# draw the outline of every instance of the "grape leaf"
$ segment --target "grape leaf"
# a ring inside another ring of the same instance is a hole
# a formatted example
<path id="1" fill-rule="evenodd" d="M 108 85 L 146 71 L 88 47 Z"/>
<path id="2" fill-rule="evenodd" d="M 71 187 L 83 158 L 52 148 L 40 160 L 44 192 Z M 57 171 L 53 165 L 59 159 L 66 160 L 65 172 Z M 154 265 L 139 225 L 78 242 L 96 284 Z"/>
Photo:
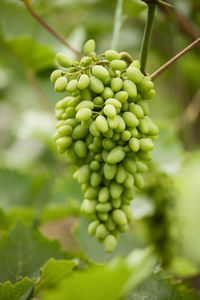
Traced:
<path id="1" fill-rule="evenodd" d="M 19 300 L 33 285 L 34 281 L 29 279 L 29 278 L 26 277 L 24 278 L 13 285 L 10 281 L 6 281 L 6 282 L 2 284 L 0 282 L 0 300 Z"/>
<path id="2" fill-rule="evenodd" d="M 149 300 L 197 300 L 197 298 L 195 294 L 186 287 L 179 282 L 174 282 L 171 277 L 167 276 L 169 277 L 164 276 L 163 272 L 162 271 L 158 271 L 158 272 L 151 273 L 146 280 L 142 282 L 142 284 L 132 291 L 130 295 L 125 299 L 128 300 L 144 300 L 142 299 Z"/>
<path id="3" fill-rule="evenodd" d="M 104 249 L 103 245 L 97 242 L 95 238 L 88 235 L 87 226 L 88 228 L 89 222 L 89 221 L 84 218 L 83 217 L 80 221 L 79 225 L 75 228 L 74 233 L 75 238 L 80 246 L 80 247 L 84 252 L 90 260 L 101 263 L 104 263 L 110 260 L 115 256 L 120 254 L 121 255 L 126 255 L 130 253 L 134 249 L 144 246 L 139 240 L 135 238 L 131 232 L 123 233 L 125 234 L 121 235 L 116 248 L 113 252 L 112 254 L 107 254 Z"/>
<path id="4" fill-rule="evenodd" d="M 23 223 L 19 222 L 8 233 L 4 233 L 0 241 L 0 259 L 1 263 L 0 274 L 0 282 L 10 281 L 14 283 L 24 277 L 27 276 L 31 278 L 37 276 L 40 268 L 49 258 L 53 257 L 58 259 L 66 257 L 64 253 L 60 250 L 59 243 L 56 241 L 50 241 L 46 238 L 37 230 L 32 230 L 24 225 Z"/>
<path id="5" fill-rule="evenodd" d="M 56 299 L 63 300 L 79 299 L 80 300 L 106 300 L 104 299 L 114 300 L 119 299 L 120 296 L 123 296 L 142 281 L 147 271 L 148 273 L 155 263 L 155 261 L 149 249 L 139 250 L 133 252 L 126 258 L 116 258 L 107 265 L 101 265 L 91 266 L 86 270 L 73 272 L 72 276 L 68 277 L 59 284 L 56 289 L 47 292 L 44 297 L 44 300 L 52 300 Z"/>
<path id="6" fill-rule="evenodd" d="M 35 296 L 37 294 L 42 290 L 53 287 L 57 284 L 63 279 L 67 277 L 71 272 L 74 266 L 75 266 L 75 262 L 68 260 L 56 260 L 52 258 L 42 267 L 41 271 L 41 275 L 39 280 L 35 286 L 34 291 Z"/>

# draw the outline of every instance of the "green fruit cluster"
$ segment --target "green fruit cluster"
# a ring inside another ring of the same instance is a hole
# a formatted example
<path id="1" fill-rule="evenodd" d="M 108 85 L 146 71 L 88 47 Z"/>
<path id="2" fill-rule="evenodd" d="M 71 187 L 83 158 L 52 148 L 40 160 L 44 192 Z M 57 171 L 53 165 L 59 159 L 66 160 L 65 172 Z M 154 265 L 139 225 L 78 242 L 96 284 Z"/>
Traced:
<path id="1" fill-rule="evenodd" d="M 125 232 L 132 220 L 132 212 L 130 204 L 134 197 L 136 187 L 141 190 L 144 184 L 143 173 L 147 170 L 146 161 L 151 160 L 151 151 L 153 147 L 153 140 L 158 136 L 158 129 L 149 116 L 148 100 L 155 96 L 154 85 L 150 77 L 144 75 L 140 70 L 140 62 L 136 60 L 128 61 L 125 54 L 110 50 L 98 56 L 95 52 L 95 44 L 94 40 L 88 40 L 84 46 L 84 57 L 78 62 L 73 62 L 66 56 L 62 54 L 57 54 L 57 62 L 63 69 L 54 71 L 51 76 L 51 80 L 57 92 L 68 92 L 68 95 L 56 104 L 57 130 L 54 136 L 59 153 L 65 153 L 68 162 L 77 166 L 77 170 L 74 174 L 74 178 L 81 184 L 84 197 L 81 207 L 81 211 L 94 219 L 87 228 L 90 235 L 95 235 L 99 242 L 104 242 L 106 252 L 112 252 L 116 245 L 119 232 Z M 130 59 L 130 55 L 126 56 Z"/>

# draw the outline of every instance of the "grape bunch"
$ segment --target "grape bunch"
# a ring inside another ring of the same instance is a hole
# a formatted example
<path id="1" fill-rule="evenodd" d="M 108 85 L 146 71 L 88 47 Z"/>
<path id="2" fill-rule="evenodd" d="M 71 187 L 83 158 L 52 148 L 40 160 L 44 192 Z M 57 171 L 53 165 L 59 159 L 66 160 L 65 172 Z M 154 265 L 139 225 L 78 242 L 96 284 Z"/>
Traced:
<path id="1" fill-rule="evenodd" d="M 144 185 L 143 173 L 147 170 L 146 162 L 151 160 L 151 151 L 154 147 L 153 140 L 158 136 L 158 129 L 149 116 L 148 99 L 153 98 L 155 94 L 154 85 L 149 76 L 145 76 L 140 70 L 140 61 L 132 59 L 128 53 L 124 52 L 119 53 L 113 50 L 108 50 L 104 53 L 97 56 L 95 52 L 95 40 L 88 40 L 83 47 L 85 56 L 79 61 L 72 61 L 65 55 L 58 53 L 56 57 L 58 64 L 63 68 L 54 71 L 51 75 L 51 80 L 57 92 L 65 92 L 69 94 L 56 104 L 57 131 L 54 135 L 58 151 L 65 154 L 67 161 L 77 167 L 73 177 L 81 184 L 84 195 L 84 199 L 81 205 L 81 211 L 92 219 L 88 229 L 89 235 L 94 235 L 99 242 L 103 242 L 106 252 L 112 252 L 116 245 L 119 233 L 127 231 L 129 225 L 132 221 L 132 212 L 130 204 L 134 197 L 136 188 L 142 189 Z"/>

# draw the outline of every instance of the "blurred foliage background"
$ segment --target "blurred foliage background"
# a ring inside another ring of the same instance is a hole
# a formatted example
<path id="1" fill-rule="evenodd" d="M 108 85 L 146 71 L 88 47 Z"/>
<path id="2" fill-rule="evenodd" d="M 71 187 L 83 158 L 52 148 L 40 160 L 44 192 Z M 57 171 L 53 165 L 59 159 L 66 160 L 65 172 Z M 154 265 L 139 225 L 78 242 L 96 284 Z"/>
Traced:
<path id="1" fill-rule="evenodd" d="M 178 61 L 155 82 L 157 93 L 156 97 L 150 104 L 152 116 L 160 128 L 160 134 L 155 147 L 153 159 L 146 177 L 146 186 L 143 192 L 137 195 L 132 204 L 135 221 L 127 234 L 123 234 L 116 249 L 112 255 L 105 254 L 102 246 L 87 234 L 87 220 L 79 214 L 79 204 L 82 198 L 82 193 L 79 186 L 72 178 L 72 169 L 66 164 L 65 157 L 58 155 L 52 138 L 55 128 L 54 106 L 59 98 L 49 80 L 50 74 L 55 68 L 55 52 L 62 52 L 75 59 L 73 54 L 34 20 L 20 0 L 0 0 L 0 237 L 0 257 L 4 260 L 6 256 L 12 270 L 12 275 L 16 271 L 11 258 L 24 257 L 32 252 L 32 263 L 35 267 L 30 270 L 28 262 L 24 270 L 10 277 L 6 264 L 0 272 L 0 280 L 3 284 L 8 279 L 14 284 L 23 279 L 24 293 L 33 286 L 32 277 L 36 278 L 39 270 L 49 258 L 61 259 L 68 258 L 78 259 L 83 263 L 79 267 L 84 268 L 86 263 L 107 263 L 118 255 L 125 257 L 134 250 L 153 246 L 159 264 L 167 274 L 180 278 L 200 296 L 199 274 L 200 270 L 200 183 L 200 134 L 200 51 L 198 47 Z M 38 0 L 33 2 L 32 7 L 45 21 L 64 36 L 79 51 L 86 40 L 93 37 L 96 41 L 98 53 L 110 48 L 116 0 L 60 0 L 52 1 Z M 152 72 L 196 38 L 200 31 L 200 4 L 198 0 L 173 0 L 174 10 L 160 7 L 157 11 L 147 71 Z M 146 5 L 138 0 L 124 0 L 122 25 L 118 47 L 118 51 L 128 51 L 134 58 L 138 58 L 146 19 Z M 193 299 L 193 295 L 183 298 L 179 292 L 172 290 L 170 280 L 166 279 L 165 289 L 161 289 L 163 294 L 156 294 L 149 288 L 154 286 L 158 289 L 162 275 L 156 273 L 134 291 L 127 299 L 139 299 L 146 295 L 147 299 Z M 72 280 L 61 287 L 62 295 L 55 290 L 52 298 L 47 294 L 44 299 L 62 299 L 67 285 L 70 299 L 93 299 L 91 295 L 72 294 L 77 282 Z M 111 276 L 108 270 L 102 269 L 88 275 L 102 280 L 101 284 L 105 286 L 105 293 L 109 300 L 120 299 L 108 293 L 102 277 Z M 0 299 L 22 299 L 17 296 L 0 296 Z M 55 238 L 59 239 L 62 249 L 58 251 L 59 246 L 50 240 Z M 112 277 L 120 281 L 120 267 Z M 77 284 L 85 285 L 86 278 L 81 277 Z M 38 230 L 49 239 L 42 242 L 43 236 L 37 231 L 37 237 L 34 232 Z M 12 247 L 17 249 L 19 256 L 15 252 L 10 252 Z M 25 282 L 24 276 L 30 276 L 29 282 Z M 74 266 L 66 265 L 65 272 Z M 54 261 L 50 261 L 50 268 L 54 268 Z M 166 297 L 170 289 L 172 298 Z M 39 262 L 36 252 L 42 256 Z M 94 282 L 95 291 L 100 294 Z M 103 296 L 95 299 L 107 299 Z M 35 289 L 40 291 L 40 286 Z M 147 265 L 144 259 L 143 264 Z"/>

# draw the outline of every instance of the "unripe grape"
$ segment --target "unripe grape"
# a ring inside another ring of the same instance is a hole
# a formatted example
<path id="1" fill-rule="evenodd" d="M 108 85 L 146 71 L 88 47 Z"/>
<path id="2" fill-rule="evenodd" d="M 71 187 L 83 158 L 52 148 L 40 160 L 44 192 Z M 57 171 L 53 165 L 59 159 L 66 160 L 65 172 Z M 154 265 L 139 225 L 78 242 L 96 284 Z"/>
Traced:
<path id="1" fill-rule="evenodd" d="M 127 188 L 131 188 L 134 184 L 134 179 L 132 175 L 133 174 L 128 173 L 126 178 L 124 182 L 124 186 Z"/>
<path id="2" fill-rule="evenodd" d="M 87 108 L 81 108 L 76 114 L 76 119 L 79 121 L 85 121 L 89 120 L 92 115 L 92 113 L 91 109 Z"/>
<path id="3" fill-rule="evenodd" d="M 116 115 L 116 110 L 114 106 L 110 104 L 106 104 L 108 105 L 105 105 L 103 110 L 105 115 L 110 118 L 114 118 Z"/>
<path id="4" fill-rule="evenodd" d="M 87 88 L 83 90 L 80 90 L 80 93 L 82 100 L 92 100 L 92 95 L 90 90 L 88 89 L 90 88 Z"/>
<path id="5" fill-rule="evenodd" d="M 115 209 L 120 208 L 121 204 L 121 198 L 113 198 L 111 199 L 111 203 L 114 209 L 115 208 L 117 208 Z"/>
<path id="6" fill-rule="evenodd" d="M 138 189 L 142 189 L 144 186 L 144 180 L 142 175 L 140 174 L 136 174 L 138 173 L 134 174 L 134 179 L 135 185 Z"/>
<path id="7" fill-rule="evenodd" d="M 138 83 L 142 81 L 144 77 L 144 76 L 138 68 L 134 67 L 130 67 L 126 70 L 126 74 L 128 78 L 129 79 L 136 83 Z"/>
<path id="8" fill-rule="evenodd" d="M 78 173 L 78 181 L 80 184 L 87 183 L 89 180 L 91 172 L 89 167 L 88 165 L 84 165 L 80 167 Z M 86 198 L 91 199 L 91 198 L 86 195 L 85 194 Z M 92 199 L 94 198 L 96 197 L 92 197 Z"/>
<path id="9" fill-rule="evenodd" d="M 133 174 L 137 171 L 137 170 L 136 166 L 135 161 L 131 160 L 133 159 L 127 158 L 123 161 L 123 165 L 127 171 Z"/>
<path id="10" fill-rule="evenodd" d="M 123 84 L 123 90 L 127 92 L 130 98 L 135 98 L 137 95 L 137 88 L 134 82 L 133 82 L 129 80 L 125 80 Z"/>
<path id="11" fill-rule="evenodd" d="M 115 165 L 116 164 L 112 165 L 105 163 L 104 167 L 103 168 L 104 175 L 107 180 L 111 180 L 113 179 L 115 175 L 117 170 L 117 166 Z"/>
<path id="12" fill-rule="evenodd" d="M 55 81 L 55 85 L 54 87 L 57 92 L 61 92 L 65 91 L 67 85 L 67 81 L 66 77 L 60 77 Z"/>
<path id="13" fill-rule="evenodd" d="M 99 162 L 94 160 L 94 161 L 91 162 L 90 165 L 91 170 L 95 171 L 99 170 L 100 166 Z"/>
<path id="14" fill-rule="evenodd" d="M 105 150 L 110 150 L 115 147 L 116 144 L 113 140 L 107 139 L 106 138 L 104 139 L 102 144 Z"/>
<path id="15" fill-rule="evenodd" d="M 94 236 L 96 231 L 98 224 L 99 226 L 99 221 L 98 220 L 94 220 L 96 221 L 91 222 L 88 227 L 88 231 L 89 235 L 93 236 L 93 234 Z"/>
<path id="16" fill-rule="evenodd" d="M 132 137 L 129 141 L 129 145 L 132 151 L 137 152 L 140 148 L 140 143 L 138 139 L 133 137 L 133 139 Z"/>
<path id="17" fill-rule="evenodd" d="M 80 109 L 84 108 L 87 108 L 91 110 L 93 110 L 94 106 L 94 103 L 91 101 L 83 100 L 85 101 L 82 101 L 77 105 L 75 109 L 77 113 Z"/>
<path id="18" fill-rule="evenodd" d="M 110 253 L 113 252 L 114 248 L 115 249 L 117 242 L 116 237 L 112 235 L 109 235 L 105 238 L 104 243 L 104 247 L 106 251 L 106 252 Z"/>
<path id="19" fill-rule="evenodd" d="M 97 127 L 95 122 L 92 122 L 89 127 L 89 130 L 92 135 L 97 137 L 98 136 L 100 135 L 100 132 Z"/>
<path id="20" fill-rule="evenodd" d="M 127 141 L 131 138 L 131 134 L 130 131 L 126 130 L 121 133 L 121 138 L 123 141 Z"/>
<path id="21" fill-rule="evenodd" d="M 81 158 L 82 158 L 86 157 L 87 153 L 87 149 L 86 144 L 81 140 L 79 140 L 75 142 L 74 145 L 74 150 L 77 155 Z"/>
<path id="22" fill-rule="evenodd" d="M 107 230 L 105 225 L 103 224 L 99 224 L 97 227 L 95 235 L 97 239 L 103 239 L 105 238 L 107 234 Z"/>
<path id="23" fill-rule="evenodd" d="M 136 161 L 136 164 L 137 172 L 142 173 L 146 172 L 147 171 L 147 167 L 145 163 L 138 161 Z"/>
<path id="24" fill-rule="evenodd" d="M 102 97 L 105 99 L 111 98 L 115 95 L 114 94 L 113 90 L 109 87 L 105 87 L 103 93 L 102 92 Z"/>
<path id="25" fill-rule="evenodd" d="M 90 79 L 90 84 L 89 86 L 91 90 L 92 91 L 98 94 L 102 93 L 104 89 L 104 86 L 101 80 L 98 78 L 94 76 L 91 76 Z"/>
<path id="26" fill-rule="evenodd" d="M 62 148 L 67 148 L 71 145 L 72 141 L 71 137 L 62 137 L 56 140 L 57 147 L 58 146 Z"/>
<path id="27" fill-rule="evenodd" d="M 97 98 L 96 96 L 93 100 L 94 105 L 99 106 L 103 106 L 104 102 L 103 98 L 99 96 Z"/>
<path id="28" fill-rule="evenodd" d="M 90 54 L 90 53 L 95 51 L 95 41 L 92 39 L 89 40 L 84 44 L 83 49 L 84 54 L 86 55 Z"/>
<path id="29" fill-rule="evenodd" d="M 122 116 L 125 122 L 128 127 L 134 127 L 138 126 L 139 122 L 135 115 L 133 113 L 129 112 L 124 112 Z"/>
<path id="30" fill-rule="evenodd" d="M 113 220 L 115 224 L 122 226 L 127 225 L 127 219 L 125 214 L 122 210 L 118 209 L 114 209 L 116 210 L 113 210 L 112 215 Z"/>
<path id="31" fill-rule="evenodd" d="M 72 132 L 72 127 L 67 125 L 64 125 L 60 127 L 57 131 L 60 136 L 67 136 L 71 134 Z"/>
<path id="32" fill-rule="evenodd" d="M 112 60 L 110 64 L 111 68 L 114 70 L 122 70 L 126 68 L 126 62 L 122 60 Z"/>
<path id="33" fill-rule="evenodd" d="M 90 77 L 89 79 L 88 75 L 84 74 L 82 74 L 79 79 L 78 82 L 78 88 L 82 90 L 87 88 L 88 87 L 90 82 Z"/>
<path id="34" fill-rule="evenodd" d="M 102 80 L 106 80 L 109 76 L 109 74 L 107 70 L 103 66 L 95 65 L 92 69 L 92 74 L 96 77 Z"/>
<path id="35" fill-rule="evenodd" d="M 130 65 L 130 67 L 135 67 L 139 69 L 141 69 L 141 64 L 139 60 L 134 60 Z"/>
<path id="36" fill-rule="evenodd" d="M 109 231 L 113 231 L 115 229 L 115 225 L 111 217 L 109 217 L 107 221 L 105 223 L 106 226 Z"/>
<path id="37" fill-rule="evenodd" d="M 109 199 L 109 189 L 106 187 L 102 187 L 99 192 L 98 198 L 99 202 L 104 203 L 108 201 Z"/>
<path id="38" fill-rule="evenodd" d="M 113 78 L 111 82 L 111 87 L 114 92 L 116 92 L 120 91 L 123 85 L 123 82 L 121 78 L 117 77 L 118 78 Z"/>
<path id="39" fill-rule="evenodd" d="M 122 103 L 122 104 L 126 102 L 128 98 L 128 93 L 125 91 L 120 91 L 115 94 L 115 98 Z"/>
<path id="40" fill-rule="evenodd" d="M 56 58 L 57 61 L 60 66 L 65 68 L 69 68 L 72 64 L 71 59 L 67 56 L 61 53 L 57 53 Z"/>
<path id="41" fill-rule="evenodd" d="M 143 151 L 148 151 L 153 149 L 154 147 L 152 140 L 148 138 L 142 138 L 144 139 L 140 139 L 140 150 Z"/>
<path id="42" fill-rule="evenodd" d="M 125 155 L 124 150 L 123 152 L 123 147 L 119 146 L 118 146 L 113 149 L 111 151 L 108 155 L 107 160 L 108 164 L 114 164 L 118 163 L 124 159 Z"/>
<path id="43" fill-rule="evenodd" d="M 61 70 L 56 70 L 52 72 L 50 78 L 51 82 L 54 83 L 55 83 L 57 79 L 63 75 L 63 71 Z"/>
<path id="44" fill-rule="evenodd" d="M 95 199 L 97 197 L 98 193 L 98 189 L 91 187 L 90 186 L 84 194 L 84 196 L 88 199 Z"/>
<path id="45" fill-rule="evenodd" d="M 95 124 L 97 128 L 100 132 L 107 132 L 108 130 L 108 124 L 106 119 L 104 119 L 106 118 L 102 116 L 98 116 L 96 119 Z"/>
<path id="46" fill-rule="evenodd" d="M 122 184 L 125 180 L 127 176 L 127 172 L 122 165 L 119 165 L 117 169 L 116 176 L 116 182 L 120 184 Z"/>
<path id="47" fill-rule="evenodd" d="M 112 198 L 116 199 L 120 197 L 122 193 L 123 189 L 123 187 L 119 184 L 115 182 L 112 182 L 110 186 L 110 193 Z"/>
<path id="48" fill-rule="evenodd" d="M 103 222 L 106 222 L 108 219 L 108 213 L 101 213 L 97 212 L 97 218 Z"/>
<path id="49" fill-rule="evenodd" d="M 96 211 L 97 211 L 101 213 L 109 212 L 112 208 L 111 204 L 108 202 L 107 203 L 103 203 L 99 204 L 96 205 Z"/>
<path id="50" fill-rule="evenodd" d="M 98 172 L 93 172 L 91 175 L 90 179 L 90 183 L 92 187 L 98 187 L 100 185 L 102 178 L 101 174 L 97 173 Z"/>
<path id="51" fill-rule="evenodd" d="M 114 98 L 110 98 L 105 101 L 105 105 L 109 104 L 113 105 L 116 109 L 120 109 L 122 107 L 121 103 L 116 99 Z"/>
<path id="52" fill-rule="evenodd" d="M 117 51 L 113 50 L 107 50 L 105 53 L 105 58 L 109 60 L 110 61 L 115 60 L 119 60 L 120 59 L 120 55 Z"/>
<path id="53" fill-rule="evenodd" d="M 71 136 L 72 138 L 72 139 L 76 140 L 77 139 L 81 139 L 85 137 L 88 133 L 88 131 L 85 127 L 84 129 L 81 125 L 79 125 L 75 127 Z"/>
<path id="54" fill-rule="evenodd" d="M 92 62 L 92 57 L 86 56 L 85 56 L 81 58 L 80 63 L 81 64 L 87 66 L 85 65 L 90 65 Z"/>
<path id="55" fill-rule="evenodd" d="M 142 118 L 144 116 L 144 112 L 141 106 L 140 106 L 136 104 L 130 103 L 129 106 L 129 111 L 133 113 L 137 118 Z"/>
<path id="56" fill-rule="evenodd" d="M 90 215 L 95 213 L 96 207 L 96 201 L 90 200 L 86 200 L 85 203 L 84 207 L 84 211 L 85 213 Z"/>
<path id="57" fill-rule="evenodd" d="M 78 84 L 77 80 L 76 79 L 72 79 L 74 80 L 69 81 L 66 88 L 68 92 L 73 92 L 77 90 Z"/>

